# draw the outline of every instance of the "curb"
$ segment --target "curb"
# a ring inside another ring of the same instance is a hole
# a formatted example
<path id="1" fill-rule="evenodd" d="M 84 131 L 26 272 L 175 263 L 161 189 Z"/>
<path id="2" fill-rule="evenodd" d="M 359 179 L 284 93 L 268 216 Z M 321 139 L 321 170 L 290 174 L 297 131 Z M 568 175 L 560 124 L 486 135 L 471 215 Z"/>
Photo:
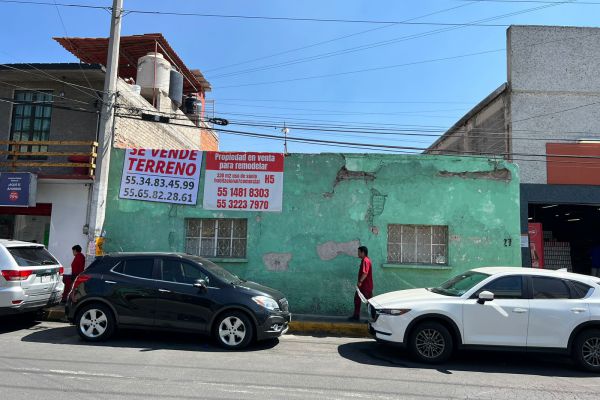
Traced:
<path id="1" fill-rule="evenodd" d="M 303 335 L 315 335 L 324 336 L 328 335 L 332 336 L 353 337 L 363 338 L 366 337 L 370 337 L 367 324 L 357 323 L 330 322 L 318 321 L 292 321 L 289 325 L 289 333 Z"/>
<path id="2" fill-rule="evenodd" d="M 363 323 L 342 322 L 338 322 L 310 320 L 292 320 L 289 325 L 289 334 L 306 335 L 351 337 L 362 338 L 370 337 L 367 324 Z M 56 306 L 43 311 L 41 320 L 45 321 L 58 322 L 68 322 L 65 315 L 65 310 L 63 306 Z"/>
<path id="3" fill-rule="evenodd" d="M 66 318 L 65 311 L 64 307 L 60 306 L 57 306 L 43 310 L 42 315 L 42 321 L 61 322 L 68 322 Z"/>

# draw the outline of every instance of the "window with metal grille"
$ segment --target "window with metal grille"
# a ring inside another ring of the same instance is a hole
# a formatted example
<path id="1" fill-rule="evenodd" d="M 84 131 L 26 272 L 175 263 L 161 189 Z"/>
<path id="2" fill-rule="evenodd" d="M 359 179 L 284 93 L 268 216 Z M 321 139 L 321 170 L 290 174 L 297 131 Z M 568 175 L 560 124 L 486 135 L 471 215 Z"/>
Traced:
<path id="1" fill-rule="evenodd" d="M 410 225 L 390 224 L 388 227 L 388 263 L 397 264 L 407 264 L 448 265 L 448 226 L 418 225 Z"/>
<path id="2" fill-rule="evenodd" d="M 51 91 L 16 90 L 14 94 L 15 103 L 13 109 L 10 140 L 15 141 L 47 141 L 49 138 L 52 108 L 52 98 Z M 47 146 L 39 145 L 20 145 L 15 149 L 11 146 L 11 151 L 26 152 L 47 152 Z M 34 158 L 31 156 L 19 156 L 19 158 Z"/>
<path id="3" fill-rule="evenodd" d="M 186 219 L 186 252 L 192 254 L 208 258 L 246 258 L 247 233 L 247 219 Z"/>

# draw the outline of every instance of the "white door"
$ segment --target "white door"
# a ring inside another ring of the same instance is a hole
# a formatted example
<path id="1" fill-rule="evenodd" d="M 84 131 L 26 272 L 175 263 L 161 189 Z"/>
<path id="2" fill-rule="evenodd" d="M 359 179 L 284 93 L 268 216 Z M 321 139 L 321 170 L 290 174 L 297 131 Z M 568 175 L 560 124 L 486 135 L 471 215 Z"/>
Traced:
<path id="1" fill-rule="evenodd" d="M 529 314 L 529 300 L 525 298 L 524 282 L 522 275 L 513 275 L 500 277 L 489 283 L 479 290 L 473 298 L 465 300 L 463 307 L 463 343 L 469 345 L 512 346 L 522 347 L 526 346 Z M 494 293 L 494 300 L 479 304 L 477 300 L 478 293 L 485 290 Z"/>
<path id="2" fill-rule="evenodd" d="M 550 277 L 532 276 L 533 298 L 530 302 L 530 317 L 527 347 L 567 348 L 569 335 L 576 326 L 590 319 L 589 307 L 586 300 L 582 298 L 588 292 L 584 290 L 571 290 L 566 280 Z"/>

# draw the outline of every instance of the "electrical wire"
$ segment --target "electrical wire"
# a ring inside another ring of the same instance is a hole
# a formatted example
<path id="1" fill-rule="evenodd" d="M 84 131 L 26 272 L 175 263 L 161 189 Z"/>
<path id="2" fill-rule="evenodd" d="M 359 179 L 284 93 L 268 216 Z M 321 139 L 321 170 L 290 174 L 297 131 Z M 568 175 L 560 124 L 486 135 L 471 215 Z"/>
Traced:
<path id="1" fill-rule="evenodd" d="M 570 2 L 574 0 L 568 0 L 560 3 L 535 7 L 518 11 L 477 20 L 458 26 L 453 26 L 445 28 L 432 30 L 415 34 L 407 35 L 402 36 L 382 41 L 374 42 L 331 52 L 327 52 L 312 56 L 289 61 L 250 69 L 241 71 L 236 71 L 221 75 L 211 76 L 211 80 L 252 72 L 255 72 L 313 61 L 340 55 L 348 54 L 360 51 L 368 50 L 401 42 L 415 39 L 439 34 L 471 26 L 477 26 L 478 23 L 483 22 L 492 21 L 522 14 L 537 11 Z"/>
<path id="2" fill-rule="evenodd" d="M 269 139 L 294 141 L 326 145 L 334 144 L 335 145 L 354 146 L 369 149 L 388 149 L 408 151 L 424 151 L 428 148 L 409 146 L 401 146 L 352 142 L 335 141 L 307 138 L 293 137 L 288 136 L 285 138 L 280 135 L 272 135 L 219 128 L 212 128 L 212 130 L 223 133 L 234 134 L 258 138 Z M 540 157 L 544 158 L 543 160 L 531 159 L 524 159 L 527 161 L 539 161 L 546 162 L 545 158 L 549 157 L 563 159 L 595 159 L 600 160 L 600 156 L 578 155 L 564 155 L 525 153 L 501 153 L 486 155 L 482 155 L 481 152 L 469 151 L 465 151 L 443 150 L 447 153 L 454 153 L 451 155 L 464 155 L 487 158 L 500 157 L 509 157 L 512 159 L 519 157 Z M 116 114 L 116 117 L 140 120 L 140 118 L 129 115 Z M 169 122 L 170 125 L 189 127 L 189 125 L 180 124 Z M 438 154 L 442 156 L 451 154 Z M 566 161 L 572 163 L 574 161 Z M 596 162 L 592 164 L 598 165 Z M 578 165 L 582 163 L 577 162 Z"/>
<path id="3" fill-rule="evenodd" d="M 70 36 L 67 31 L 66 26 L 63 19 L 56 1 L 54 0 L 56 11 L 57 13 L 65 34 L 65 38 L 70 44 L 72 48 L 76 48 L 69 37 Z M 84 70 L 81 66 L 81 60 L 78 64 L 81 72 L 90 89 L 93 87 L 87 76 Z M 99 100 L 103 103 L 103 99 L 99 96 L 97 91 L 94 89 L 93 93 L 95 98 Z M 84 90 L 78 89 L 82 92 Z M 50 76 L 50 74 L 46 74 Z M 103 90 L 100 92 L 104 92 Z"/>
<path id="4" fill-rule="evenodd" d="M 350 75 L 360 73 L 378 71 L 425 64 L 429 63 L 459 59 L 500 52 L 507 50 L 502 48 L 500 49 L 496 49 L 458 55 L 454 56 L 444 57 L 391 65 L 367 68 L 349 71 L 326 74 L 316 75 L 272 81 L 255 82 L 251 83 L 233 85 L 217 86 L 213 86 L 213 89 L 225 89 L 255 86 L 260 86 L 283 83 L 316 79 Z"/>
<path id="5" fill-rule="evenodd" d="M 41 93 L 50 96 L 54 98 L 58 98 L 62 100 L 67 100 L 73 102 L 88 105 L 92 104 L 81 100 L 73 99 L 56 95 L 38 90 L 36 90 L 26 87 L 18 85 L 3 81 L 0 81 L 0 84 L 7 86 L 13 87 L 19 89 L 31 91 L 37 93 Z"/>
<path id="6" fill-rule="evenodd" d="M 209 69 L 204 71 L 206 73 L 210 73 L 214 71 L 231 68 L 232 67 L 251 63 L 258 61 L 275 57 L 323 45 L 372 32 L 392 27 L 399 25 L 395 23 L 387 25 L 349 34 L 307 45 L 256 58 L 248 60 Z M 423 18 L 443 13 L 460 8 L 466 7 L 479 2 L 481 0 L 469 0 L 469 3 L 451 7 L 401 21 L 404 23 L 414 21 Z"/>
<path id="7" fill-rule="evenodd" d="M 474 102 L 458 101 L 411 101 L 403 100 L 405 101 L 381 100 L 380 101 L 374 100 L 324 100 L 320 99 L 304 100 L 282 99 L 265 99 L 231 98 L 218 98 L 216 99 L 209 99 L 218 101 L 220 105 L 222 101 L 227 101 L 258 102 L 292 103 L 325 103 L 348 104 L 471 104 Z"/>
<path id="8" fill-rule="evenodd" d="M 80 85 L 57 78 L 48 73 L 37 68 L 30 64 L 24 63 L 43 73 L 44 75 L 37 74 L 31 71 L 14 67 L 13 65 L 0 63 L 0 66 L 6 68 L 20 72 L 36 76 L 36 77 L 49 78 L 53 81 L 67 85 L 77 89 L 85 89 L 94 93 L 94 94 L 89 93 L 82 90 L 79 91 L 96 100 L 102 101 L 102 99 L 99 99 L 96 93 L 100 92 L 104 93 L 104 91 L 100 89 L 96 89 L 84 85 Z"/>

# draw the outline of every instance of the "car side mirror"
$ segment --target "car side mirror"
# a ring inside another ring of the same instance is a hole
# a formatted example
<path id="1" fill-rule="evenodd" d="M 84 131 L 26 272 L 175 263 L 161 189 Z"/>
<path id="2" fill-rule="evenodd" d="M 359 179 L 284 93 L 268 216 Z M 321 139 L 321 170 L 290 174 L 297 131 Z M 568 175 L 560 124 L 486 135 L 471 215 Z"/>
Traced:
<path id="1" fill-rule="evenodd" d="M 478 295 L 478 299 L 477 303 L 480 304 L 485 304 L 486 301 L 493 301 L 494 299 L 494 295 L 492 292 L 488 291 L 483 291 Z"/>
<path id="2" fill-rule="evenodd" d="M 207 281 L 203 279 L 197 279 L 193 285 L 194 287 L 205 290 L 207 289 L 208 285 Z"/>

